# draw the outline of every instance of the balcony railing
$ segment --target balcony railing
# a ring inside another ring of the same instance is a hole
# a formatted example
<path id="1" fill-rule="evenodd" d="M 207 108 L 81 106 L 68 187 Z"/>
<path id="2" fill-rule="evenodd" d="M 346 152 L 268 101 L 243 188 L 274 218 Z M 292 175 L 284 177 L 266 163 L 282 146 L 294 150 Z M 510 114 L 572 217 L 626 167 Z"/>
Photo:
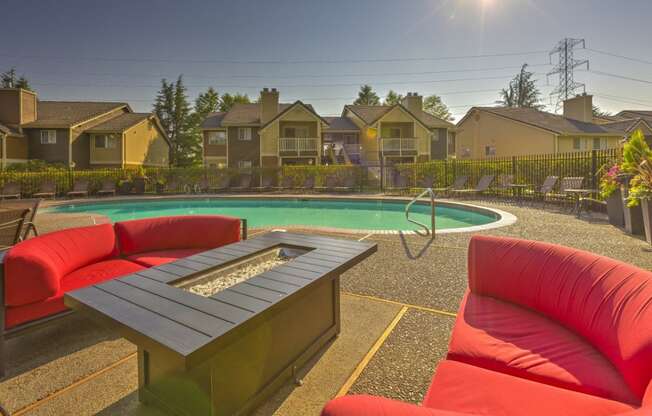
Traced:
<path id="1" fill-rule="evenodd" d="M 381 138 L 381 149 L 384 153 L 388 152 L 401 154 L 405 152 L 409 152 L 414 153 L 417 149 L 417 138 Z"/>
<path id="2" fill-rule="evenodd" d="M 307 153 L 314 154 L 318 153 L 319 139 L 317 138 L 279 138 L 279 152 L 288 152 L 300 154 L 305 154 Z"/>

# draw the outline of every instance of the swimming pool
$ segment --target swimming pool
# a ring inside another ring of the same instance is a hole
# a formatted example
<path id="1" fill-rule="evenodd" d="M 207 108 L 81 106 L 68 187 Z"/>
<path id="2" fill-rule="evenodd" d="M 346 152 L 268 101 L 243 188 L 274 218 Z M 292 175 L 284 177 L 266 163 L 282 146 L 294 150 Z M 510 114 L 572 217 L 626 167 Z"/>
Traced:
<path id="1" fill-rule="evenodd" d="M 173 215 L 214 214 L 233 216 L 247 219 L 249 227 L 269 227 L 300 226 L 343 229 L 363 231 L 411 231 L 417 228 L 406 220 L 404 213 L 406 202 L 384 200 L 307 199 L 254 198 L 186 198 L 182 199 L 158 199 L 96 202 L 59 205 L 48 208 L 45 212 L 56 213 L 92 213 L 107 216 L 112 222 L 134 219 Z M 475 229 L 501 220 L 503 216 L 498 211 L 457 204 L 443 203 L 436 206 L 436 231 Z M 415 204 L 412 208 L 411 218 L 426 224 L 430 224 L 430 205 Z"/>

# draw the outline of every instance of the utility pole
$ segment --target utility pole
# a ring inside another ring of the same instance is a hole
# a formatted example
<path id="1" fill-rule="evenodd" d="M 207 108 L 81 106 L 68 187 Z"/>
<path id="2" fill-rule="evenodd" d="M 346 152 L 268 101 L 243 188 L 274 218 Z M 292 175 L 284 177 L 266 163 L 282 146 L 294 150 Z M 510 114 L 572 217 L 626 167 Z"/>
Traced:
<path id="1" fill-rule="evenodd" d="M 585 48 L 585 40 L 581 39 L 565 38 L 559 42 L 553 50 L 549 54 L 551 65 L 552 63 L 554 54 L 558 56 L 557 62 L 553 69 L 546 76 L 559 75 L 559 81 L 558 85 L 550 95 L 557 98 L 555 109 L 556 112 L 561 108 L 563 101 L 576 95 L 576 90 L 580 89 L 585 93 L 585 84 L 574 82 L 574 69 L 579 67 L 586 66 L 587 71 L 589 68 L 589 60 L 580 60 L 574 59 L 574 48 Z"/>

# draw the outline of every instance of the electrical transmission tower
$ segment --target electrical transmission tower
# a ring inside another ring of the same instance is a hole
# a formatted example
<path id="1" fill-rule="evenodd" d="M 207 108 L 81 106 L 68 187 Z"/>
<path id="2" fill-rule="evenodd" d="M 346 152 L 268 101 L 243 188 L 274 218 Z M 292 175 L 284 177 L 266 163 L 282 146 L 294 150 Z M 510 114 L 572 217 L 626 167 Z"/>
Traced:
<path id="1" fill-rule="evenodd" d="M 559 84 L 550 95 L 557 98 L 555 109 L 557 112 L 561 107 L 563 101 L 576 95 L 576 90 L 580 89 L 585 92 L 585 84 L 575 82 L 573 73 L 574 69 L 586 65 L 586 69 L 589 69 L 589 60 L 580 60 L 574 59 L 574 49 L 579 47 L 585 49 L 585 43 L 584 39 L 579 39 L 565 38 L 559 42 L 555 48 L 549 53 L 551 64 L 554 55 L 558 55 L 558 61 L 553 69 L 546 76 L 559 75 Z"/>

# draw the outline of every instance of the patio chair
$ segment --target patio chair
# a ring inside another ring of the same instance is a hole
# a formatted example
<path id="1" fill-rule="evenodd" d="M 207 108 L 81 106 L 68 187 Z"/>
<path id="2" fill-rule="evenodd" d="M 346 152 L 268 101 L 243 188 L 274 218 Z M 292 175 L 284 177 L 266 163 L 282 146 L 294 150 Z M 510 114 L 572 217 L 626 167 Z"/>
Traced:
<path id="1" fill-rule="evenodd" d="M 285 191 L 294 189 L 294 179 L 290 176 L 284 176 L 281 181 L 281 185 L 274 187 L 275 190 L 280 191 Z"/>
<path id="2" fill-rule="evenodd" d="M 496 179 L 494 188 L 496 192 L 496 196 L 502 196 L 505 194 L 510 195 L 512 191 L 512 187 L 510 186 L 514 184 L 514 175 L 510 174 L 505 174 L 503 175 L 498 175 Z"/>
<path id="3" fill-rule="evenodd" d="M 386 188 L 385 193 L 401 193 L 407 191 L 409 188 L 409 179 L 406 175 L 399 174 L 394 177 L 393 183 L 391 187 Z"/>
<path id="4" fill-rule="evenodd" d="M 323 186 L 315 187 L 314 189 L 319 191 L 334 192 L 339 183 L 338 179 L 335 175 L 330 175 L 325 178 Z"/>
<path id="5" fill-rule="evenodd" d="M 105 179 L 102 183 L 102 187 L 97 192 L 98 195 L 110 195 L 115 196 L 116 194 L 116 183 L 114 179 Z"/>
<path id="6" fill-rule="evenodd" d="M 251 189 L 252 176 L 249 174 L 242 174 L 239 178 L 238 185 L 230 188 L 232 189 L 230 190 L 237 191 L 246 191 Z"/>
<path id="7" fill-rule="evenodd" d="M 485 175 L 481 177 L 477 184 L 475 188 L 471 189 L 452 189 L 451 192 L 452 193 L 459 196 L 465 195 L 481 195 L 486 192 L 494 181 L 495 175 L 489 174 L 490 175 Z"/>
<path id="8" fill-rule="evenodd" d="M 273 185 L 274 181 L 274 177 L 269 175 L 265 175 L 267 176 L 262 176 L 261 181 L 261 185 L 257 187 L 254 187 L 254 189 L 260 192 L 271 191 L 274 187 Z"/>
<path id="9" fill-rule="evenodd" d="M 7 209 L 0 210 L 0 248 L 7 248 L 14 245 L 20 241 L 23 232 L 23 228 L 26 217 L 31 210 L 27 208 L 9 208 Z"/>
<path id="10" fill-rule="evenodd" d="M 542 204 L 545 208 L 546 198 L 547 196 L 552 193 L 555 186 L 558 180 L 558 176 L 547 176 L 543 183 L 539 188 L 534 190 L 532 194 L 536 197 L 540 197 L 542 201 Z"/>
<path id="11" fill-rule="evenodd" d="M 435 194 L 449 195 L 450 191 L 464 189 L 468 181 L 468 176 L 459 176 L 454 180 L 453 184 L 447 187 L 437 188 L 432 189 Z"/>
<path id="12" fill-rule="evenodd" d="M 39 236 L 35 221 L 42 199 L 33 199 L 31 200 L 27 200 L 16 202 L 3 203 L 0 207 L 0 209 L 20 209 L 25 210 L 26 208 L 29 212 L 22 225 L 22 229 L 20 233 L 19 241 L 27 240 L 32 232 L 35 236 Z"/>
<path id="13" fill-rule="evenodd" d="M 21 184 L 17 182 L 8 182 L 3 185 L 2 189 L 2 193 L 0 195 L 0 199 L 20 199 L 22 191 Z"/>
<path id="14" fill-rule="evenodd" d="M 222 175 L 217 179 L 217 183 L 213 186 L 209 186 L 209 190 L 213 192 L 219 192 L 224 191 L 229 189 L 231 178 L 227 175 Z"/>
<path id="15" fill-rule="evenodd" d="M 55 198 L 56 194 L 56 183 L 53 181 L 45 181 L 39 185 L 37 193 L 32 194 L 33 197 L 38 198 Z"/>
<path id="16" fill-rule="evenodd" d="M 209 191 L 209 182 L 207 178 L 206 177 L 202 177 L 199 181 L 199 182 L 194 185 L 194 190 L 193 188 L 194 193 L 208 193 Z"/>
<path id="17" fill-rule="evenodd" d="M 89 193 L 89 181 L 86 179 L 82 179 L 75 182 L 73 186 L 73 190 L 69 191 L 66 196 L 70 197 L 81 196 L 88 197 Z"/>
<path id="18" fill-rule="evenodd" d="M 347 175 L 349 176 L 345 176 L 343 180 L 339 186 L 336 186 L 336 191 L 345 192 L 351 192 L 354 190 L 356 183 L 355 177 L 351 175 Z"/>
<path id="19" fill-rule="evenodd" d="M 315 177 L 313 176 L 310 176 L 306 177 L 303 184 L 300 189 L 302 192 L 310 191 L 314 190 L 315 186 Z"/>
<path id="20" fill-rule="evenodd" d="M 431 175 L 426 175 L 421 178 L 418 182 L 418 187 L 421 188 L 433 188 L 434 186 L 435 178 Z"/>

